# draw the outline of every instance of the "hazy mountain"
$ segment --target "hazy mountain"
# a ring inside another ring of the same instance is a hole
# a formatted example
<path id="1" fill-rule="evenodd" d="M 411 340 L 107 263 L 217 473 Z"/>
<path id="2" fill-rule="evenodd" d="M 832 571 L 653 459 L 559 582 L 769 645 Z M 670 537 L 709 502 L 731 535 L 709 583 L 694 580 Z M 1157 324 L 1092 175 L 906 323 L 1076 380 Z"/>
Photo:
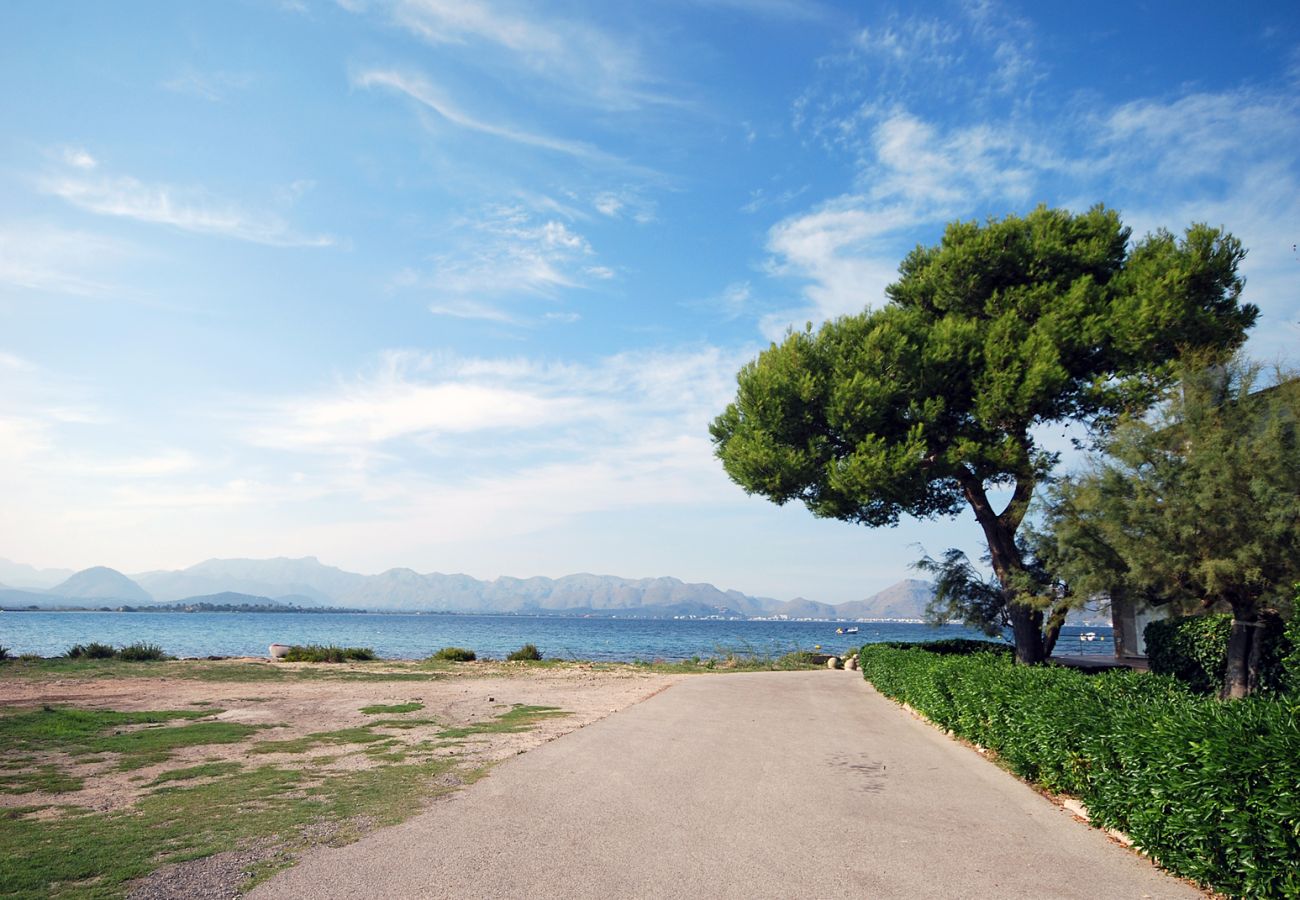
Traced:
<path id="1" fill-rule="evenodd" d="M 38 569 L 29 565 L 14 562 L 0 558 L 0 581 L 9 588 L 22 589 L 28 588 L 47 589 L 65 580 L 75 573 L 70 569 Z"/>
<path id="2" fill-rule="evenodd" d="M 885 619 L 920 619 L 924 617 L 926 606 L 933 596 L 934 588 L 931 583 L 914 579 L 905 579 L 863 600 L 842 604 L 837 607 L 840 616 L 846 618 Z"/>
<path id="3" fill-rule="evenodd" d="M 107 567 L 99 566 L 80 571 L 48 590 L 49 594 L 64 598 L 79 600 L 114 600 L 132 603 L 149 603 L 153 600 L 152 596 L 134 581 L 116 570 Z"/>
<path id="4" fill-rule="evenodd" d="M 0 591 L 0 606 L 11 608 L 26 608 L 30 607 L 51 608 L 86 605 L 84 601 L 75 601 L 59 597 L 55 597 L 40 591 L 29 591 L 3 587 Z"/>
<path id="5" fill-rule="evenodd" d="M 177 603 L 322 605 L 364 609 L 488 613 L 579 614 L 633 616 L 787 616 L 791 618 L 920 618 L 932 590 L 928 583 L 906 580 L 864 600 L 835 605 L 799 598 L 784 602 L 670 577 L 632 579 L 587 573 L 553 577 L 477 579 L 465 574 L 421 573 L 402 567 L 371 576 L 348 572 L 307 557 L 299 559 L 211 559 L 183 570 L 145 572 L 131 578 L 102 567 L 77 573 L 42 595 L 9 590 L 0 591 L 0 601 L 10 606 L 93 605 L 110 600 L 137 605 L 150 602 Z M 37 570 L 12 564 L 15 570 Z"/>
<path id="6" fill-rule="evenodd" d="M 266 596 L 292 594 L 304 596 L 316 602 L 327 604 L 366 581 L 368 577 L 321 564 L 315 557 L 292 559 L 282 557 L 268 560 L 236 559 L 211 559 L 180 571 L 155 571 L 135 576 L 138 582 L 161 602 L 173 602 L 187 597 L 229 591 Z"/>

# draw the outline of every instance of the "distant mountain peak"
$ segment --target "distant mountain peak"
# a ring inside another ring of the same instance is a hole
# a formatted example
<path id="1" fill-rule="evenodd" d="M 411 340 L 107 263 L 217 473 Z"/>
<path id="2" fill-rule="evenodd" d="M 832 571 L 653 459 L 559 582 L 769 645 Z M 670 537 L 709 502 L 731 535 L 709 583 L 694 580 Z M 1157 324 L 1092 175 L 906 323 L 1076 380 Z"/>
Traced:
<path id="1" fill-rule="evenodd" d="M 48 593 L 62 597 L 77 599 L 118 600 L 134 602 L 152 602 L 152 596 L 134 581 L 115 569 L 103 566 L 95 566 L 77 572 L 61 583 L 49 589 Z"/>

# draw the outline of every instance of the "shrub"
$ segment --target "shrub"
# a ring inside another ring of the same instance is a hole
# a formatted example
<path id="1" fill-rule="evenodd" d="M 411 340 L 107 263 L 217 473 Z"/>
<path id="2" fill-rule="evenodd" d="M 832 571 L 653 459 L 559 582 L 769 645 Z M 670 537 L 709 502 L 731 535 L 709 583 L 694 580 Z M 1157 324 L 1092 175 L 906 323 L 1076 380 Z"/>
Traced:
<path id="1" fill-rule="evenodd" d="M 530 643 L 526 643 L 520 648 L 510 653 L 506 658 L 507 661 L 537 661 L 542 659 L 542 654 L 534 644 Z"/>
<path id="2" fill-rule="evenodd" d="M 908 703 L 938 724 L 997 752 L 1001 761 L 1018 774 L 1050 790 L 1072 793 L 1085 802 L 1096 825 L 1121 829 L 1172 872 L 1209 884 L 1227 894 L 1267 897 L 1300 897 L 1300 794 L 1300 710 L 1283 701 L 1260 696 L 1226 703 L 1194 694 L 1173 677 L 1124 671 L 1087 675 L 1066 668 L 1017 666 L 1003 653 L 976 653 L 964 656 L 868 644 L 859 655 L 865 676 L 884 694 Z"/>
<path id="3" fill-rule="evenodd" d="M 1231 613 L 1181 617 L 1148 623 L 1144 633 L 1151 672 L 1174 676 L 1199 693 L 1216 693 L 1223 684 L 1227 660 L 1227 651 L 1232 619 Z M 1276 615 L 1265 615 L 1260 618 L 1264 642 L 1260 657 L 1258 689 L 1263 692 L 1276 692 L 1284 689 L 1286 660 L 1294 645 L 1284 632 L 1283 625 Z"/>
<path id="4" fill-rule="evenodd" d="M 1284 635 L 1284 649 L 1279 664 L 1282 687 L 1284 691 L 1294 696 L 1300 696 L 1300 582 L 1295 587 L 1296 595 Z"/>
<path id="5" fill-rule="evenodd" d="M 116 657 L 117 651 L 110 645 L 97 642 L 92 642 L 86 645 L 78 644 L 74 645 L 65 652 L 66 657 L 72 659 L 110 659 Z"/>
<path id="6" fill-rule="evenodd" d="M 153 661 L 164 660 L 168 658 L 159 645 L 142 642 L 137 642 L 130 645 L 122 647 L 116 654 L 119 659 L 126 661 Z"/>
<path id="7" fill-rule="evenodd" d="M 10 649 L 0 645 L 0 661 L 2 661 L 10 658 Z"/>
<path id="8" fill-rule="evenodd" d="M 472 650 L 456 647 L 445 647 L 436 652 L 432 657 L 437 660 L 456 662 L 467 662 L 476 660 L 476 653 Z"/>
<path id="9" fill-rule="evenodd" d="M 375 652 L 371 648 L 349 647 L 345 648 L 332 645 L 326 646 L 312 644 L 304 646 L 295 645 L 290 648 L 284 657 L 285 661 L 294 662 L 319 662 L 340 663 L 350 660 L 367 661 L 376 659 Z"/>

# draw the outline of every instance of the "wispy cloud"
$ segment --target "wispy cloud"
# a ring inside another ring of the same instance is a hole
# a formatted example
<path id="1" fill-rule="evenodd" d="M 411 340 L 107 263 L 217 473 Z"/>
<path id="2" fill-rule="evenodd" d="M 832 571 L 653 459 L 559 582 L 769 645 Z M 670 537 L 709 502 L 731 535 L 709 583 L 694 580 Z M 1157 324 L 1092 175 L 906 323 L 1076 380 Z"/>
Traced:
<path id="1" fill-rule="evenodd" d="M 56 227 L 40 223 L 13 222 L 0 224 L 0 284 L 31 290 L 91 297 L 110 293 L 114 289 L 104 274 L 105 268 L 126 254 L 126 249 L 118 242 L 93 233 Z"/>
<path id="2" fill-rule="evenodd" d="M 1294 293 L 1295 267 L 1290 238 L 1300 217 L 1300 173 L 1293 148 L 1300 142 L 1300 102 L 1290 95 L 1253 90 L 1190 94 L 1170 99 L 1145 99 L 1067 119 L 1039 120 L 1016 117 L 970 125 L 939 122 L 899 108 L 877 117 L 858 139 L 857 188 L 774 224 L 768 233 L 769 274 L 801 280 L 802 304 L 762 319 L 763 332 L 770 337 L 806 319 L 818 321 L 883 302 L 883 288 L 896 278 L 895 264 L 917 241 L 932 243 L 946 221 L 1024 210 L 1039 202 L 1084 208 L 1102 199 L 1119 208 L 1139 235 L 1158 227 L 1180 229 L 1197 220 L 1223 226 L 1241 237 L 1251 251 L 1242 269 L 1248 278 L 1247 299 L 1260 305 L 1269 328 L 1261 328 L 1251 344 L 1276 352 L 1280 334 L 1294 340 L 1284 323 L 1300 320 L 1300 301 Z"/>
<path id="3" fill-rule="evenodd" d="M 463 218 L 454 223 L 444 244 L 451 248 L 432 256 L 431 264 L 425 271 L 405 270 L 392 282 L 395 289 L 422 292 L 433 296 L 430 308 L 435 314 L 516 324 L 523 324 L 528 317 L 511 312 L 500 305 L 537 297 L 555 299 L 565 290 L 585 288 L 595 282 L 608 281 L 617 275 L 613 270 L 594 262 L 595 252 L 586 237 L 558 219 L 540 218 L 522 206 L 493 206 L 474 218 Z"/>
<path id="4" fill-rule="evenodd" d="M 215 72 L 204 72 L 191 68 L 187 68 L 161 83 L 165 90 L 175 93 L 193 96 L 212 102 L 222 102 L 233 92 L 245 90 L 254 82 L 252 76 L 246 73 Z"/>
<path id="5" fill-rule="evenodd" d="M 188 232 L 213 235 L 277 247 L 322 247 L 335 245 L 336 239 L 327 235 L 306 235 L 296 232 L 279 216 L 271 212 L 249 210 L 212 196 L 205 189 L 146 183 L 132 176 L 97 174 L 101 166 L 86 151 L 72 151 L 72 156 L 64 152 L 67 168 L 41 177 L 37 183 L 41 190 L 89 212 L 167 226 Z"/>
<path id="6" fill-rule="evenodd" d="M 465 46 L 475 63 L 505 65 L 545 80 L 557 100 L 618 110 L 632 110 L 647 104 L 679 104 L 678 100 L 656 89 L 655 79 L 646 72 L 639 48 L 588 23 L 554 16 L 532 16 L 518 6 L 487 0 L 380 0 L 367 8 L 380 10 L 399 26 L 436 46 Z"/>
<path id="7" fill-rule="evenodd" d="M 484 121 L 464 112 L 452 102 L 437 88 L 421 75 L 390 70 L 368 70 L 357 73 L 352 80 L 356 86 L 368 88 L 379 86 L 395 90 L 413 99 L 454 125 L 516 143 L 580 158 L 605 162 L 622 162 L 614 157 L 588 144 L 551 137 Z"/>

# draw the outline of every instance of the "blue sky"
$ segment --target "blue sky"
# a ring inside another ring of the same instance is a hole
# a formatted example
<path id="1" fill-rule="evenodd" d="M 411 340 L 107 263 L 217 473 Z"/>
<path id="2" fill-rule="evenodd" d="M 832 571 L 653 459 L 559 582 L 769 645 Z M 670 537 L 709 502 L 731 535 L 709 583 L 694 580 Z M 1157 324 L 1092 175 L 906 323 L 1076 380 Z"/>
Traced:
<path id="1" fill-rule="evenodd" d="M 0 14 L 0 402 L 0 556 L 43 566 L 109 565 L 129 572 L 185 566 L 213 556 L 308 555 L 364 573 L 399 566 L 476 575 L 669 574 L 757 594 L 846 602 L 905 578 L 920 549 L 979 548 L 972 518 L 870 531 L 745 496 L 713 461 L 706 426 L 732 396 L 735 370 L 788 327 L 878 305 L 906 250 L 939 239 L 944 222 L 1026 211 L 1037 204 L 1117 207 L 1136 234 L 1203 221 L 1229 228 L 1248 245 L 1246 298 L 1263 309 L 1248 349 L 1264 360 L 1300 357 L 1300 13 L 1288 4 L 820 4 L 773 0 L 520 4 L 487 0 L 306 0 L 107 4 L 9 0 Z"/>

